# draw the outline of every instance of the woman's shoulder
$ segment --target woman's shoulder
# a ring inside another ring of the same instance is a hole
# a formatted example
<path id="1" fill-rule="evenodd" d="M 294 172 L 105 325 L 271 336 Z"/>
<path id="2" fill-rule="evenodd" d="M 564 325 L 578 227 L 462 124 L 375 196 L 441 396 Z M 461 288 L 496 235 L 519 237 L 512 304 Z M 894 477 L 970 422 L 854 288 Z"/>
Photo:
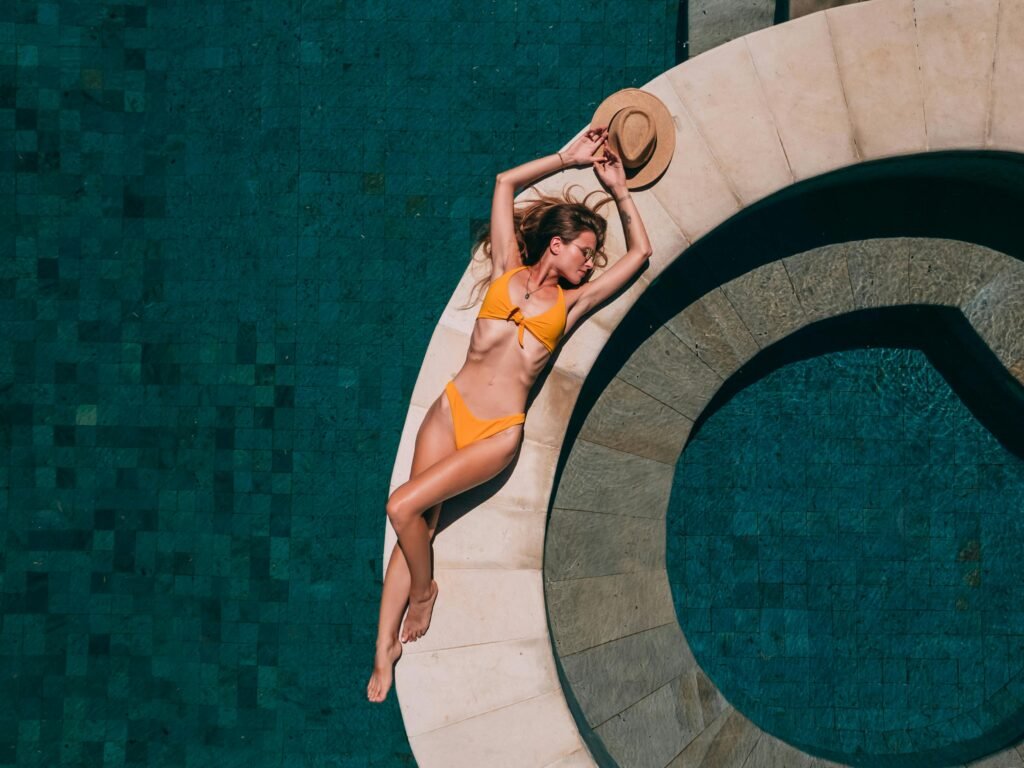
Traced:
<path id="1" fill-rule="evenodd" d="M 526 268 L 526 266 L 521 264 L 513 265 L 505 265 L 503 266 L 495 264 L 492 270 L 490 280 L 491 284 L 502 279 L 506 279 L 512 275 Z"/>

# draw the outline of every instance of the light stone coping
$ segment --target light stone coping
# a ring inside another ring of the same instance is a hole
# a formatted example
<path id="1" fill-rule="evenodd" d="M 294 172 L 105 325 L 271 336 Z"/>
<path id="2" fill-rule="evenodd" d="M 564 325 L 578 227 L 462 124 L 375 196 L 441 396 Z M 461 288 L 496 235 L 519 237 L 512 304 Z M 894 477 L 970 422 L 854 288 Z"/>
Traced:
<path id="1" fill-rule="evenodd" d="M 1024 119 L 1024 89 L 1020 86 L 1024 77 L 1024 4 L 1017 2 L 1000 2 L 995 60 L 991 92 L 990 115 L 987 143 L 988 147 L 1016 151 L 1024 151 L 1024 133 L 1020 130 Z"/>
<path id="2" fill-rule="evenodd" d="M 408 479 L 410 475 L 416 436 L 426 414 L 426 408 L 410 405 L 405 422 L 397 451 L 389 486 L 389 496 L 394 490 Z M 386 542 L 384 551 L 389 554 L 391 549 Z M 384 565 L 385 569 L 387 556 L 386 553 Z"/>
<path id="3" fill-rule="evenodd" d="M 423 711 L 426 700 L 440 713 L 467 711 L 451 700 L 459 690 L 418 685 L 401 670 L 417 654 L 489 643 L 500 649 L 515 641 L 548 637 L 538 553 L 559 455 L 578 392 L 614 329 L 652 281 L 692 243 L 752 203 L 826 169 L 936 149 L 1000 149 L 1024 151 L 1024 3 L 1013 0 L 913 0 L 874 0 L 829 10 L 725 44 L 668 71 L 642 87 L 664 101 L 676 127 L 676 152 L 667 173 L 649 189 L 633 192 L 655 247 L 650 266 L 620 298 L 598 311 L 565 342 L 529 414 L 520 458 L 504 485 L 471 513 L 481 521 L 457 520 L 437 538 L 439 597 L 430 632 L 408 646 L 396 672 L 396 690 L 404 712 Z M 885 299 L 862 280 L 846 294 L 840 280 L 848 259 L 822 267 L 796 255 L 783 263 L 733 280 L 688 315 L 654 334 L 677 368 L 695 370 L 697 379 L 683 386 L 636 364 L 621 371 L 618 380 L 661 406 L 656 437 L 614 436 L 629 414 L 612 410 L 588 428 L 590 445 L 637 454 L 638 460 L 659 463 L 681 438 L 667 434 L 696 417 L 723 380 L 757 347 L 823 315 L 834 301 L 843 312 L 850 297 L 863 303 Z M 560 691 L 550 691 L 442 726 L 410 739 L 420 766 L 489 765 L 541 766 L 593 764 Z M 462 275 L 429 344 L 405 422 L 390 483 L 392 491 L 408 479 L 416 432 L 427 409 L 462 362 L 479 305 L 458 310 L 484 266 L 479 260 Z M 1006 265 L 973 258 L 956 298 L 972 311 L 1010 370 L 1024 381 L 1024 357 L 999 321 L 984 315 L 987 300 L 977 295 Z M 926 292 L 952 302 L 952 289 L 926 277 L 941 266 L 908 260 L 904 290 Z M 672 763 L 699 766 L 719 754 L 707 727 Z M 559 173 L 544 182 L 557 191 L 570 179 L 596 189 L 589 168 Z M 787 275 L 791 290 L 773 304 L 755 303 L 758 286 L 778 287 Z M 612 214 L 607 247 L 613 260 L 623 253 L 621 228 Z M 443 664 L 460 665 L 455 654 L 438 655 L 437 679 L 444 679 Z M 384 567 L 396 539 L 386 519 Z M 1006 278 L 984 289 L 993 297 L 1012 286 Z M 733 743 L 741 741 L 742 726 L 721 724 Z M 547 668 L 538 663 L 534 683 L 541 688 Z M 659 410 L 636 395 L 633 408 Z M 494 531 L 508 547 L 484 540 Z M 856 268 L 870 269 L 870 259 L 862 259 Z M 594 579 L 636 578 L 635 574 Z"/>
<path id="4" fill-rule="evenodd" d="M 422 366 L 412 393 L 411 404 L 426 410 L 443 390 L 446 383 L 455 376 L 464 363 L 469 344 L 469 334 L 443 324 L 439 324 L 432 335 Z"/>
<path id="5" fill-rule="evenodd" d="M 984 143 L 987 130 L 999 4 L 983 0 L 914 0 L 914 8 L 919 45 L 921 70 L 925 99 L 925 118 L 929 147 L 935 149 L 977 146 Z"/>
<path id="6" fill-rule="evenodd" d="M 622 766 L 706 765 L 711 766 L 831 765 L 771 736 L 734 712 L 723 724 L 718 715 L 730 707 L 698 668 L 683 633 L 664 618 L 674 613 L 670 589 L 662 607 L 654 603 L 666 594 L 667 573 L 652 572 L 664 559 L 664 536 L 655 534 L 651 525 L 664 519 L 678 455 L 659 453 L 656 462 L 635 453 L 597 446 L 584 437 L 614 427 L 619 445 L 648 444 L 677 426 L 672 421 L 621 418 L 631 391 L 615 378 L 593 406 L 568 457 L 554 501 L 545 544 L 545 581 L 550 626 L 565 677 L 586 721 L 607 752 Z M 1024 356 L 1024 263 L 981 246 L 949 240 L 920 238 L 881 238 L 825 246 L 764 265 L 694 301 L 636 349 L 620 375 L 636 369 L 637 386 L 655 402 L 692 404 L 693 398 L 679 395 L 698 383 L 702 399 L 709 400 L 725 380 L 708 376 L 709 366 L 693 349 L 714 330 L 720 333 L 727 306 L 736 309 L 733 337 L 739 327 L 756 329 L 729 366 L 738 368 L 765 346 L 787 336 L 812 321 L 845 314 L 864 307 L 939 304 L 959 309 L 1004 362 Z M 655 465 L 672 468 L 668 476 L 649 474 Z M 646 622 L 638 613 L 641 609 L 650 612 Z M 665 332 L 676 326 L 680 335 Z"/>
<path id="7" fill-rule="evenodd" d="M 488 274 L 488 265 L 481 261 L 482 256 L 481 249 L 477 249 L 444 309 L 439 322 L 439 326 L 446 326 L 465 335 L 468 348 L 468 338 L 472 331 L 480 305 L 479 302 L 482 298 L 482 292 L 477 294 L 477 304 L 468 307 L 464 307 L 473 297 L 473 285 Z M 430 345 L 424 358 L 425 362 L 434 355 Z M 463 347 L 463 358 L 467 347 Z M 421 368 L 420 377 L 424 375 Z"/>
<path id="8" fill-rule="evenodd" d="M 591 768 L 594 764 L 589 752 L 585 749 L 580 749 L 567 756 L 549 764 L 544 768 Z"/>
<path id="9" fill-rule="evenodd" d="M 430 631 L 416 642 L 406 644 L 403 657 L 445 649 L 487 643 L 543 637 L 548 635 L 544 606 L 536 604 L 534 591 L 542 589 L 541 572 L 534 569 L 513 570 L 509 569 L 435 569 L 435 576 L 441 590 L 435 604 Z M 446 700 L 437 702 L 438 708 L 449 705 Z M 400 663 L 396 668 L 396 676 L 401 676 Z"/>
<path id="10" fill-rule="evenodd" d="M 582 381 L 600 354 L 611 334 L 610 330 L 592 321 L 583 323 L 572 330 L 571 335 L 563 341 L 557 352 L 557 357 L 552 366 L 553 370 L 565 373 Z"/>
<path id="11" fill-rule="evenodd" d="M 790 0 L 789 7 L 790 15 L 790 19 L 794 19 L 831 8 L 862 1 L 863 0 Z"/>
<path id="12" fill-rule="evenodd" d="M 740 38 L 721 46 L 669 71 L 664 76 L 675 90 L 724 173 L 729 177 L 731 186 L 745 206 L 793 183 L 794 178 L 781 143 L 775 123 L 745 38 Z M 676 153 L 685 152 L 687 147 L 677 145 Z"/>
<path id="13" fill-rule="evenodd" d="M 526 430 L 529 429 L 530 438 L 544 445 L 560 449 L 564 435 L 559 420 L 560 415 L 574 410 L 581 387 L 580 379 L 562 370 L 552 369 L 541 389 L 535 392 L 535 397 L 528 409 Z"/>
<path id="14" fill-rule="evenodd" d="M 794 177 L 798 180 L 808 178 L 857 162 L 859 158 L 847 109 L 828 25 L 824 13 L 818 13 L 782 25 L 777 29 L 768 29 L 753 33 L 745 38 Z"/>
<path id="15" fill-rule="evenodd" d="M 498 569 L 529 570 L 542 568 L 544 525 L 547 514 L 545 510 L 524 510 L 518 505 L 491 501 L 473 509 L 471 514 L 464 514 L 452 522 L 445 532 L 434 539 L 434 568 L 449 569 L 467 568 L 472 569 Z"/>
<path id="16" fill-rule="evenodd" d="M 667 77 L 663 75 L 643 87 L 662 101 L 672 116 L 676 131 L 677 148 L 671 163 L 658 183 L 650 188 L 647 195 L 655 197 L 682 233 L 692 242 L 706 234 L 740 210 L 742 206 L 739 195 L 700 133 L 688 109 L 682 102 Z"/>
<path id="17" fill-rule="evenodd" d="M 869 2 L 830 9 L 824 12 L 829 26 L 858 151 L 866 159 L 924 152 L 928 149 L 923 97 L 912 0 L 873 0 Z M 934 38 L 932 42 L 941 43 L 941 38 Z"/>
<path id="18" fill-rule="evenodd" d="M 413 738 L 504 706 L 558 690 L 559 682 L 546 636 L 527 639 L 466 646 L 412 655 L 401 671 L 407 685 L 436 689 L 457 690 L 466 695 L 451 698 L 450 706 L 438 709 L 427 699 L 414 700 L 402 708 L 408 736 Z M 535 674 L 537 668 L 544 671 L 543 677 Z"/>
<path id="19" fill-rule="evenodd" d="M 579 755 L 585 748 L 579 737 L 561 691 L 555 691 L 529 698 L 408 739 L 419 766 L 437 765 L 452 768 L 521 768 L 525 766 L 546 766 L 560 763 L 571 756 L 574 760 L 567 765 L 578 764 Z M 431 688 L 444 698 L 451 698 L 455 692 L 447 686 Z M 443 679 L 445 675 L 439 670 L 438 678 Z"/>

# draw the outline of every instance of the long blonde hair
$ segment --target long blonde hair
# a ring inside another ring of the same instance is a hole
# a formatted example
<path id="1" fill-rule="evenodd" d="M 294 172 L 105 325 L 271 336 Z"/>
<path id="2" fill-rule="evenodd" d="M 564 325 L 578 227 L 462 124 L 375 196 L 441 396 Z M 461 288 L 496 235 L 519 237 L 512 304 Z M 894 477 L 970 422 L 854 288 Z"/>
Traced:
<path id="1" fill-rule="evenodd" d="M 601 190 L 594 190 L 578 200 L 571 193 L 572 185 L 564 189 L 561 197 L 542 194 L 532 187 L 536 197 L 519 204 L 513 211 L 514 232 L 523 265 L 531 265 L 537 263 L 553 237 L 558 236 L 567 243 L 586 230 L 592 231 L 596 237 L 594 268 L 606 266 L 607 258 L 603 248 L 607 225 L 607 220 L 596 211 L 612 200 L 611 196 Z M 468 303 L 460 307 L 465 309 L 477 303 L 489 282 L 493 258 L 491 244 L 489 222 L 479 230 L 471 249 L 474 254 L 480 247 L 481 258 L 473 257 L 474 261 L 488 264 L 487 274 L 473 285 Z M 605 195 L 592 206 L 589 202 L 594 195 Z"/>

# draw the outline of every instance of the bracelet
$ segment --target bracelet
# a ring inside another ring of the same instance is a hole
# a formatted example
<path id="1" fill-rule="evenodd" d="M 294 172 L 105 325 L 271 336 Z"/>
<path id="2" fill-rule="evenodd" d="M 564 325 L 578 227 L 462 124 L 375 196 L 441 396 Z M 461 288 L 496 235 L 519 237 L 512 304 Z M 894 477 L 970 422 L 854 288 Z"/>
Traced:
<path id="1" fill-rule="evenodd" d="M 566 164 L 564 160 L 561 155 L 560 151 L 556 152 L 558 156 L 562 167 L 564 168 Z"/>
<path id="2" fill-rule="evenodd" d="M 616 203 L 620 203 L 626 199 L 631 199 L 631 195 L 628 192 L 620 198 L 613 197 Z"/>

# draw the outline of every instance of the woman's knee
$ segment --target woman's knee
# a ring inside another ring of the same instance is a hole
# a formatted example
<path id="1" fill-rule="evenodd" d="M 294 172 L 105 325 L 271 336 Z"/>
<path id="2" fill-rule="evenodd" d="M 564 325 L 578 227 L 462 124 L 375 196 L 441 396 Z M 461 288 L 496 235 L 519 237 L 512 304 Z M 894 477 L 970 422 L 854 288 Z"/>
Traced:
<path id="1" fill-rule="evenodd" d="M 386 503 L 386 513 L 392 525 L 396 532 L 402 529 L 414 518 L 416 513 L 410 504 L 404 500 L 404 497 L 397 489 L 391 496 Z"/>

